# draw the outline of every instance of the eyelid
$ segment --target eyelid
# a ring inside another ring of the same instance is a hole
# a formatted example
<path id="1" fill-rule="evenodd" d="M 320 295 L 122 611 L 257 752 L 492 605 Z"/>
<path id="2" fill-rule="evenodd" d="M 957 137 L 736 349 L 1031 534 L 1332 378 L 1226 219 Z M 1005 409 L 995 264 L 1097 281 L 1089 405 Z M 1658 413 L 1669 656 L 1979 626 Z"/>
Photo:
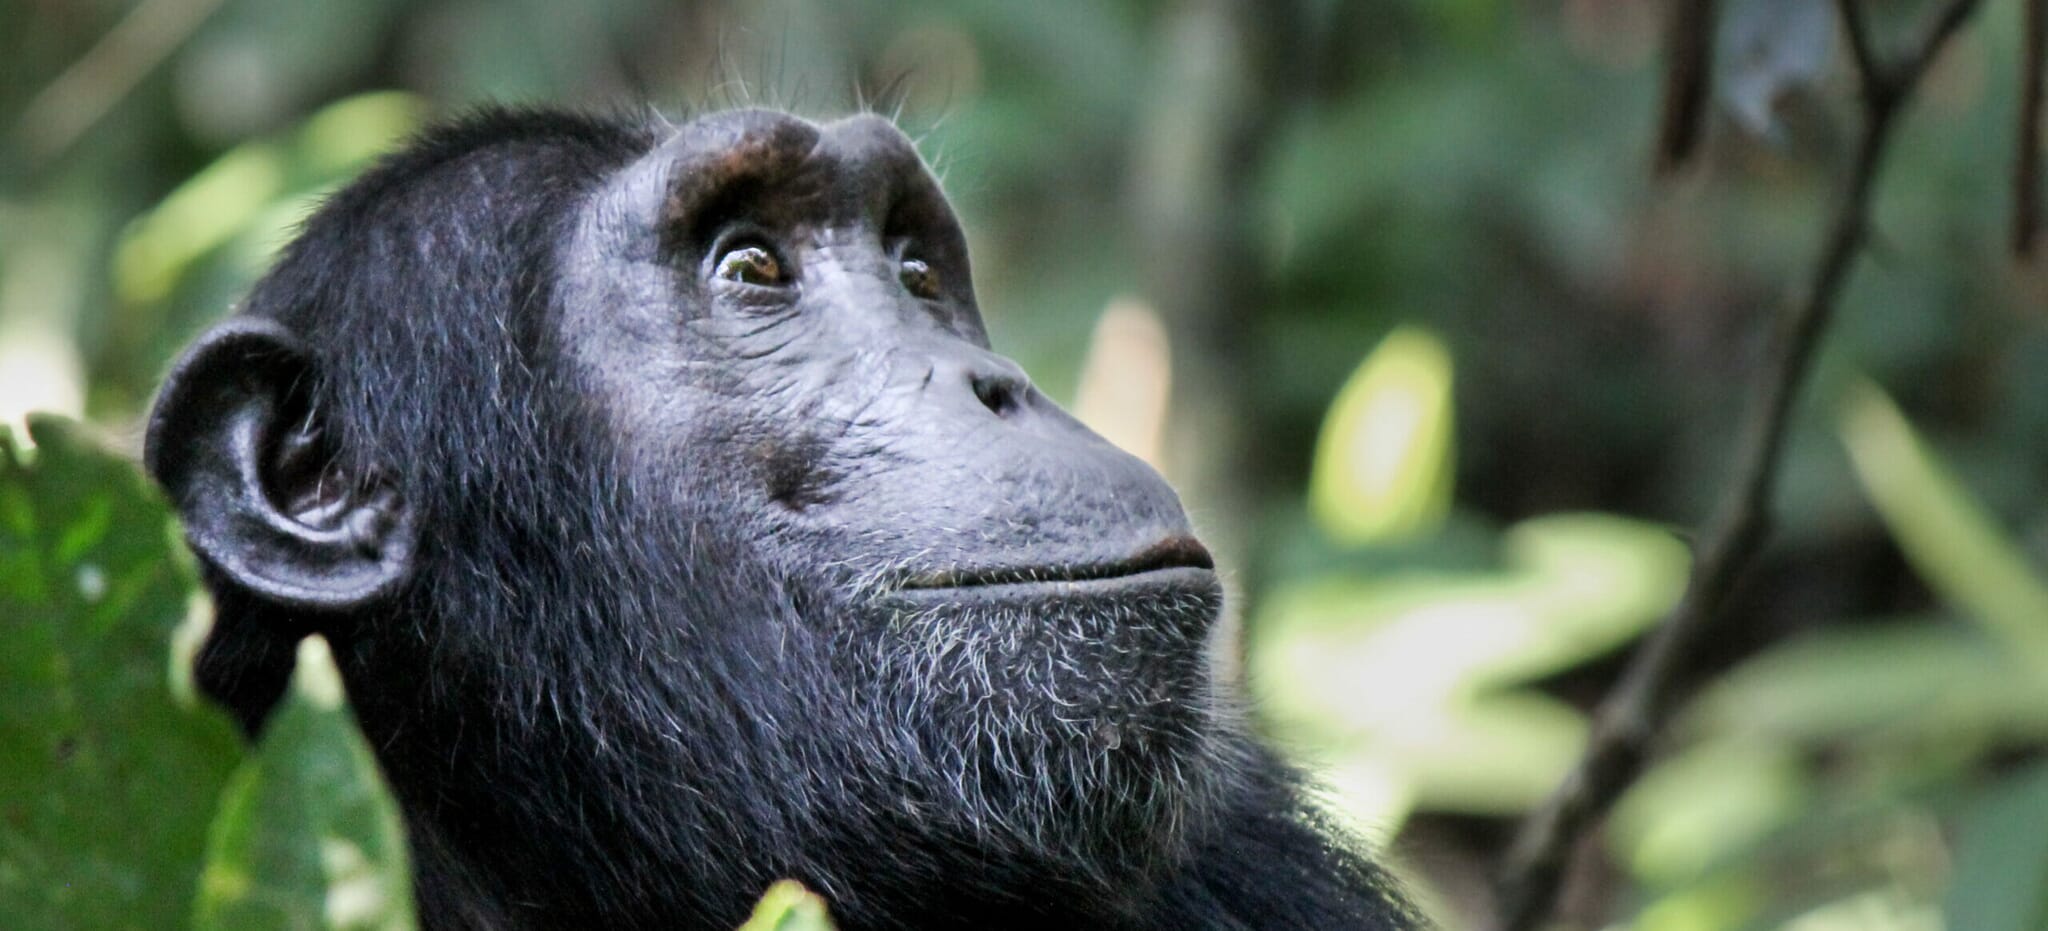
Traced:
<path id="1" fill-rule="evenodd" d="M 778 247 L 771 236 L 760 227 L 750 223 L 733 223 L 725 226 L 712 240 L 702 259 L 701 276 L 707 280 L 728 281 L 718 275 L 719 268 L 726 256 L 741 249 L 756 248 L 763 250 L 776 265 L 781 274 L 779 283 L 772 285 L 733 281 L 727 283 L 753 287 L 776 287 L 793 285 L 797 279 L 797 271 L 787 253 Z"/>
<path id="2" fill-rule="evenodd" d="M 936 300 L 944 294 L 944 282 L 939 270 L 927 260 L 913 256 L 907 256 L 897 260 L 898 278 L 913 295 L 926 300 Z M 922 280 L 913 283 L 913 275 Z"/>

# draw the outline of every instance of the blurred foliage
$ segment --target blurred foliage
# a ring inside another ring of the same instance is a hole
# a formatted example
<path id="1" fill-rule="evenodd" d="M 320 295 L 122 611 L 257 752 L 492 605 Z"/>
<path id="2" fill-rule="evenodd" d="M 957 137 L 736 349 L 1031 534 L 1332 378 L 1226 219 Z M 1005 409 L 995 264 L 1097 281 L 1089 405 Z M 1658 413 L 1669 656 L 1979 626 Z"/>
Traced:
<path id="1" fill-rule="evenodd" d="M 17 928 L 321 928 L 396 931 L 413 927 L 401 829 L 394 804 L 343 701 L 341 681 L 322 640 L 305 641 L 290 693 L 255 748 L 247 748 L 226 718 L 192 693 L 188 661 L 211 619 L 165 508 L 128 462 L 97 449 L 77 426 L 40 418 L 32 423 L 33 458 L 0 431 L 0 634 L 10 646 L 0 653 L 0 828 L 0 912 Z"/>
<path id="2" fill-rule="evenodd" d="M 265 725 L 262 741 L 231 778 L 209 833 L 206 864 L 201 876 L 194 927 L 203 931 L 252 928 L 329 928 L 356 931 L 409 931 L 414 925 L 403 826 L 369 748 L 346 709 L 341 680 L 325 641 L 315 636 L 301 642 L 288 698 Z"/>
<path id="3" fill-rule="evenodd" d="M 1388 335 L 1337 393 L 1322 430 L 1309 484 L 1309 504 L 1321 527 L 1337 542 L 1353 545 L 1411 536 L 1439 524 L 1450 503 L 1452 474 L 1452 363 L 1441 341 L 1424 330 L 1401 329 Z"/>
<path id="4" fill-rule="evenodd" d="M 1251 625 L 1252 683 L 1284 740 L 1342 755 L 1328 761 L 1344 780 L 1362 779 L 1382 794 L 1377 811 L 1356 800 L 1349 811 L 1377 832 L 1396 828 L 1411 806 L 1498 815 L 1524 810 L 1550 792 L 1574 761 L 1585 732 L 1585 716 L 1564 702 L 1518 687 L 1605 654 L 1642 631 L 1676 600 L 1685 580 L 1686 552 L 1668 533 L 1626 519 L 1589 514 L 1548 516 L 1527 521 L 1504 533 L 1502 566 L 1495 570 L 1399 573 L 1371 579 L 1342 573 L 1303 579 L 1275 590 Z"/>
<path id="5" fill-rule="evenodd" d="M 34 465 L 22 464 L 20 447 L 8 442 L 0 482 L 0 619 L 8 649 L 0 650 L 0 797 L 7 800 L 0 836 L 0 911 L 29 927 L 145 928 L 175 926 L 189 916 L 207 829 L 221 791 L 241 754 L 239 739 L 226 718 L 171 691 L 170 632 L 185 615 L 192 586 L 189 569 L 174 559 L 169 516 L 129 464 L 92 450 L 77 433 L 40 420 Z"/>
<path id="6" fill-rule="evenodd" d="M 1626 649 L 1676 597 L 1688 568 L 1684 536 L 1722 486 L 1736 402 L 1776 304 L 1809 262 L 1848 141 L 1844 55 L 1821 0 L 1724 2 L 1713 125 L 1696 171 L 1659 185 L 1647 173 L 1663 3 L 1656 0 L 1299 0 L 1262 108 L 1273 127 L 1248 158 L 1253 250 L 1235 263 L 1258 284 L 1230 347 L 1255 380 L 1229 385 L 1258 440 L 1241 481 L 1255 490 L 1245 671 L 1269 732 L 1321 774 L 1339 811 L 1387 847 L 1447 927 L 1476 925 L 1508 825 L 1562 775 Z M 232 305 L 312 203 L 420 123 L 489 99 L 667 110 L 763 103 L 827 116 L 882 99 L 937 165 L 967 224 L 994 342 L 1120 439 L 1153 456 L 1174 415 L 1161 398 L 1214 376 L 1182 352 L 1190 323 L 1144 294 L 1131 193 L 1148 116 L 1183 90 L 1161 68 L 1185 2 L 599 0 L 591 3 L 196 0 L 0 1 L 0 322 L 0 422 L 34 407 L 80 416 L 125 439 L 175 349 Z M 1686 673 L 1706 686 L 1613 818 L 1576 924 L 1645 929 L 2040 928 L 2048 882 L 2048 709 L 2048 266 L 2003 254 L 2019 0 L 1987 0 L 1907 112 L 1879 188 L 1872 251 L 1857 267 L 1787 451 L 1776 529 L 1735 615 Z M 194 644 L 189 575 L 132 470 L 54 424 L 38 425 L 33 466 L 16 443 L 0 496 L 0 914 L 26 927 L 403 923 L 402 853 L 357 737 L 312 671 L 268 744 L 243 752 L 222 720 L 179 694 L 169 643 Z M 1923 12 L 1917 0 L 1865 0 L 1888 44 Z M 755 921 L 813 921 L 801 892 L 781 890 Z"/>

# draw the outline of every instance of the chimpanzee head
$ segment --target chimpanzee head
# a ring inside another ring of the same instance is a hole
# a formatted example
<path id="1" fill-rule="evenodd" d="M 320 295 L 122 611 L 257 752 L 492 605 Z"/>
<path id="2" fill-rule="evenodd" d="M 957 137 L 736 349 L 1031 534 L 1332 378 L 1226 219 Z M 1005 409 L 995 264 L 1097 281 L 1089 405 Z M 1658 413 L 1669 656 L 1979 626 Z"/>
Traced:
<path id="1" fill-rule="evenodd" d="M 959 224 L 910 142 L 886 121 L 867 115 L 821 125 L 777 113 L 739 110 L 661 126 L 549 114 L 490 113 L 428 135 L 328 200 L 236 314 L 197 341 L 167 381 L 150 424 L 147 465 L 178 507 L 219 608 L 199 679 L 253 730 L 281 691 L 296 638 L 315 631 L 331 639 L 364 728 L 406 809 L 429 920 L 452 926 L 688 926 L 734 922 L 766 881 L 789 874 L 821 888 L 848 924 L 964 919 L 990 900 L 1049 914 L 1114 911 L 1183 856 L 1242 754 L 1210 681 L 1206 652 L 1221 593 L 1212 564 L 1161 476 L 1069 418 L 988 345 Z"/>

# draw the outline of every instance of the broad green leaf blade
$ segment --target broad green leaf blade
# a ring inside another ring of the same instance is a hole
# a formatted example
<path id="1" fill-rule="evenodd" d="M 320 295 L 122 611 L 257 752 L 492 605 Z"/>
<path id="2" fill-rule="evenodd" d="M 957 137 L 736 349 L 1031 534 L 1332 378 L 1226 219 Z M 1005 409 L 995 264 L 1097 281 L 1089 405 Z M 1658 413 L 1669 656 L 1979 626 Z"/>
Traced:
<path id="1" fill-rule="evenodd" d="M 186 612 L 192 580 L 178 557 L 166 510 L 129 463 L 91 446 L 76 425 L 37 417 L 30 424 L 38 448 L 31 464 L 12 453 L 0 457 L 0 710 L 0 924 L 8 928 L 153 929 L 182 927 L 189 916 L 209 821 L 230 773 L 243 752 L 240 740 L 223 715 L 176 699 L 166 673 L 171 632 Z"/>
<path id="2" fill-rule="evenodd" d="M 1508 565 L 1499 573 L 1412 573 L 1382 579 L 1318 578 L 1277 589 L 1254 625 L 1250 668 L 1255 682 L 1277 713 L 1332 717 L 1348 728 L 1369 722 L 1396 722 L 1415 704 L 1517 683 L 1565 669 L 1617 648 L 1651 625 L 1681 594 L 1689 561 L 1686 548 L 1661 527 L 1603 514 L 1565 514 L 1533 519 L 1511 528 L 1504 543 Z"/>
<path id="3" fill-rule="evenodd" d="M 1584 716 L 1565 703 L 1528 691 L 1510 691 L 1454 703 L 1440 712 L 1418 713 L 1414 726 L 1386 749 L 1396 754 L 1414 776 L 1417 805 L 1422 808 L 1485 814 L 1510 814 L 1524 811 L 1546 797 L 1571 769 L 1583 746 L 1586 727 Z"/>
<path id="4" fill-rule="evenodd" d="M 1647 903 L 1626 927 L 1632 931 L 1709 931 L 1752 927 L 1754 916 L 1765 900 L 1764 884 L 1748 875 L 1721 875 L 1702 883 L 1689 885 L 1657 897 Z"/>
<path id="5" fill-rule="evenodd" d="M 1654 767 L 1622 797 L 1615 810 L 1608 834 L 1609 842 L 1637 878 L 1652 885 L 1668 887 L 1699 878 L 1709 867 L 1759 843 L 1773 831 L 1805 812 L 1810 788 L 1792 748 L 1764 741 L 1723 740 L 1696 745 Z"/>
<path id="6" fill-rule="evenodd" d="M 213 828 L 193 926 L 201 931 L 253 929 L 335 929 L 344 931 L 405 931 L 414 927 L 410 880 L 401 822 L 379 770 L 345 703 L 340 677 L 325 641 L 313 636 L 301 643 L 291 689 L 267 725 L 258 751 L 234 775 Z"/>
<path id="7" fill-rule="evenodd" d="M 183 183 L 150 212 L 132 223 L 114 253 L 113 279 L 117 294 L 125 303 L 140 304 L 164 299 L 190 264 L 229 241 L 260 215 L 265 206 L 285 192 L 287 164 L 283 148 L 271 143 L 250 143 L 231 150 Z"/>
<path id="8" fill-rule="evenodd" d="M 1942 931 L 1943 925 L 1935 908 L 1903 888 L 1889 886 L 1858 893 L 1804 912 L 1782 926 L 1789 931 Z M 1951 931 L 1978 931 L 1977 927 L 1950 925 Z"/>
<path id="9" fill-rule="evenodd" d="M 1950 889 L 1942 906 L 1948 928 L 1975 931 L 2037 931 L 2048 926 L 2048 764 L 2038 764 L 2005 780 L 1977 799 L 1961 820 Z"/>
<path id="10" fill-rule="evenodd" d="M 290 137 L 252 141 L 233 148 L 188 179 L 125 229 L 113 255 L 112 279 L 117 296 L 128 306 L 150 305 L 169 299 L 183 281 L 212 256 L 225 255 L 239 263 L 237 279 L 246 283 L 287 239 L 319 194 L 356 173 L 378 155 L 389 150 L 418 126 L 424 109 L 416 97 L 396 92 L 379 92 L 344 99 L 315 113 Z"/>
<path id="11" fill-rule="evenodd" d="M 781 880 L 770 886 L 747 921 L 742 925 L 739 931 L 833 931 L 824 900 L 794 880 Z"/>
<path id="12" fill-rule="evenodd" d="M 1436 525 L 1449 507 L 1453 476 L 1452 362 L 1448 351 L 1435 335 L 1417 328 L 1400 328 L 1389 334 L 1368 356 L 1340 390 L 1326 418 L 1317 445 L 1309 489 L 1312 513 L 1336 541 L 1346 544 L 1366 544 L 1415 535 Z"/>
<path id="13" fill-rule="evenodd" d="M 1326 735 L 1308 735 L 1283 723 L 1277 729 L 1283 744 L 1321 747 L 1303 761 L 1338 815 L 1363 835 L 1380 841 L 1391 837 L 1412 808 L 1498 816 L 1524 811 L 1549 794 L 1578 758 L 1586 731 L 1585 717 L 1567 704 L 1533 692 L 1513 691 L 1416 707 L 1396 725 L 1357 732 L 1333 740 Z"/>
<path id="14" fill-rule="evenodd" d="M 1877 386 L 1863 382 L 1849 394 L 1839 428 L 1856 472 L 1878 512 L 1915 569 L 1943 598 L 1965 610 L 1994 636 L 2032 664 L 2038 675 L 2048 675 L 2048 583 L 1923 443 L 1900 411 Z"/>
<path id="15" fill-rule="evenodd" d="M 1708 686 L 1687 713 L 1687 729 L 1780 741 L 1815 743 L 1881 737 L 1909 740 L 1957 736 L 2031 738 L 2048 732 L 2048 686 L 1976 628 L 1925 620 L 1819 632 L 1775 647 L 1747 661 Z"/>

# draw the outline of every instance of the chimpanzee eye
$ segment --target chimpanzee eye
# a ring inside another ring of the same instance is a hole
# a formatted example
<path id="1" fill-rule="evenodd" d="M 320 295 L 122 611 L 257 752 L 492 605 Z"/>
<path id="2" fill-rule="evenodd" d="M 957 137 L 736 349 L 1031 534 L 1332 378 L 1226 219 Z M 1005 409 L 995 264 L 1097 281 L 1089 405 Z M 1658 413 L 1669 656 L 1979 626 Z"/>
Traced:
<path id="1" fill-rule="evenodd" d="M 786 284 L 787 280 L 782 264 L 770 250 L 761 245 L 743 245 L 728 250 L 719 257 L 715 271 L 717 277 L 731 281 L 752 285 L 771 286 Z"/>
<path id="2" fill-rule="evenodd" d="M 923 299 L 937 299 L 940 291 L 940 282 L 938 274 L 928 263 L 919 259 L 910 258 L 900 261 L 900 278 L 907 289 L 913 294 Z"/>

